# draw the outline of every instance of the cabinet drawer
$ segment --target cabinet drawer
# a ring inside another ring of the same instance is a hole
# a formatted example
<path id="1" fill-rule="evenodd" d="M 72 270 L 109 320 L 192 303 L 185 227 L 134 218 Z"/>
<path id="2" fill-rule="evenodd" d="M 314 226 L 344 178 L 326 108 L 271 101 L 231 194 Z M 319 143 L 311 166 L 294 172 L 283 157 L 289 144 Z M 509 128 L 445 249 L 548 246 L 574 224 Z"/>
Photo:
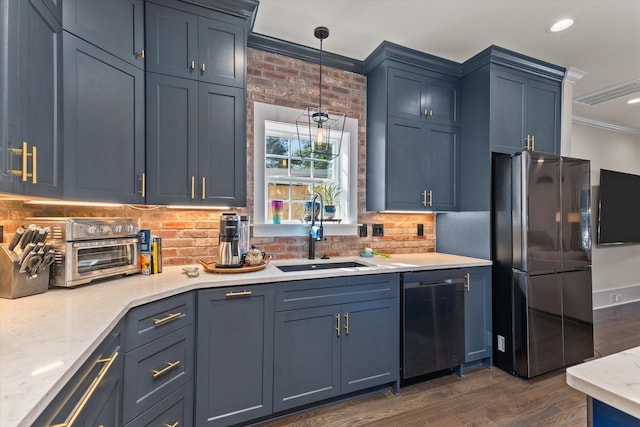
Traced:
<path id="1" fill-rule="evenodd" d="M 361 276 L 341 277 L 326 279 L 296 281 L 281 283 L 276 288 L 276 311 L 313 307 L 362 301 L 397 297 L 399 287 L 399 275 L 395 274 L 384 274 Z"/>
<path id="2" fill-rule="evenodd" d="M 144 413 L 126 425 L 126 427 L 179 426 L 189 426 L 193 425 L 193 381 L 189 381 L 186 385 L 177 390 Z"/>
<path id="3" fill-rule="evenodd" d="M 125 343 L 127 351 L 132 350 L 138 347 L 193 323 L 195 318 L 195 297 L 193 292 L 189 292 L 136 308 L 129 312 L 127 318 Z"/>
<path id="4" fill-rule="evenodd" d="M 131 420 L 192 379 L 194 375 L 194 326 L 191 325 L 172 333 L 130 352 L 125 354 L 125 382 L 123 416 L 125 423 Z"/>

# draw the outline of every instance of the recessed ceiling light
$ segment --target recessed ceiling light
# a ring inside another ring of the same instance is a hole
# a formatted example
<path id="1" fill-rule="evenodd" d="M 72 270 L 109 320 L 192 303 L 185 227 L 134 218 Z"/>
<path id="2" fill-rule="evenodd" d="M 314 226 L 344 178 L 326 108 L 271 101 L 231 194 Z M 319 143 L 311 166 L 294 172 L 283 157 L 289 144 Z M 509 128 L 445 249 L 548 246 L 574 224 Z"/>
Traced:
<path id="1" fill-rule="evenodd" d="M 633 104 L 640 103 L 640 98 L 635 98 L 630 100 L 626 103 L 630 104 Z"/>
<path id="2" fill-rule="evenodd" d="M 565 19 L 561 19 L 551 26 L 550 31 L 553 32 L 557 32 L 562 31 L 568 28 L 573 25 L 574 22 L 573 19 L 567 18 Z"/>

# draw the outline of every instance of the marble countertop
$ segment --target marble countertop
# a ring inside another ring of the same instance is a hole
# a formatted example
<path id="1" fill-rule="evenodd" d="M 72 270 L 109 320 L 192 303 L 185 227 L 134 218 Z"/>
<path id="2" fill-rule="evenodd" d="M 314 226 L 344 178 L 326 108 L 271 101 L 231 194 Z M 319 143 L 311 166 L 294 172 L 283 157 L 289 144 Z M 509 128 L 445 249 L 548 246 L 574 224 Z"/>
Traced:
<path id="1" fill-rule="evenodd" d="M 357 261 L 368 265 L 364 267 L 282 273 L 275 265 L 303 264 L 311 261 L 305 259 L 274 261 L 261 271 L 238 274 L 213 274 L 201 270 L 197 278 L 188 278 L 179 267 L 165 267 L 162 274 L 146 276 L 137 275 L 71 288 L 50 289 L 45 293 L 12 300 L 0 299 L 0 427 L 22 425 L 30 425 L 118 322 L 133 307 L 195 289 L 244 285 L 316 278 L 491 265 L 487 260 L 436 253 L 394 255 L 389 259 L 378 256 L 372 258 L 344 257 L 313 261 L 315 262 Z"/>
<path id="2" fill-rule="evenodd" d="M 566 381 L 572 387 L 588 395 L 617 409 L 640 419 L 640 346 L 621 352 L 593 360 L 566 369 Z"/>

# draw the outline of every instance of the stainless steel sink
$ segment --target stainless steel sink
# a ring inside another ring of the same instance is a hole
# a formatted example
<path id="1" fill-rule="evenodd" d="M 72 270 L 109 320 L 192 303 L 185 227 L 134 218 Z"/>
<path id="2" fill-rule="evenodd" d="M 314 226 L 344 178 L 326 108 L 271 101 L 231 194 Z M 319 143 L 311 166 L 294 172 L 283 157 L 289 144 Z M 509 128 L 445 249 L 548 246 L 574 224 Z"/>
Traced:
<path id="1" fill-rule="evenodd" d="M 366 267 L 370 267 L 370 265 L 365 264 L 353 261 L 346 261 L 344 262 L 313 263 L 285 265 L 275 266 L 279 269 L 284 272 L 288 272 L 309 271 L 331 269 L 343 268 Z"/>

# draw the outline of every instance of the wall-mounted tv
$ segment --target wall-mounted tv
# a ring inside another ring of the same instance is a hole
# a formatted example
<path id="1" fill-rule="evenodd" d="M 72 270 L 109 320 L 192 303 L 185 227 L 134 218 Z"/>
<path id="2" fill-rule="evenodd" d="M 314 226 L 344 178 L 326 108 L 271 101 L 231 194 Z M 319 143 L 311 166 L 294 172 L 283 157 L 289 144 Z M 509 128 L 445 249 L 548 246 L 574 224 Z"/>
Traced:
<path id="1" fill-rule="evenodd" d="M 598 226 L 598 233 L 597 240 L 598 244 L 640 244 L 640 175 L 636 175 L 608 170 L 600 169 L 600 176 Z"/>

